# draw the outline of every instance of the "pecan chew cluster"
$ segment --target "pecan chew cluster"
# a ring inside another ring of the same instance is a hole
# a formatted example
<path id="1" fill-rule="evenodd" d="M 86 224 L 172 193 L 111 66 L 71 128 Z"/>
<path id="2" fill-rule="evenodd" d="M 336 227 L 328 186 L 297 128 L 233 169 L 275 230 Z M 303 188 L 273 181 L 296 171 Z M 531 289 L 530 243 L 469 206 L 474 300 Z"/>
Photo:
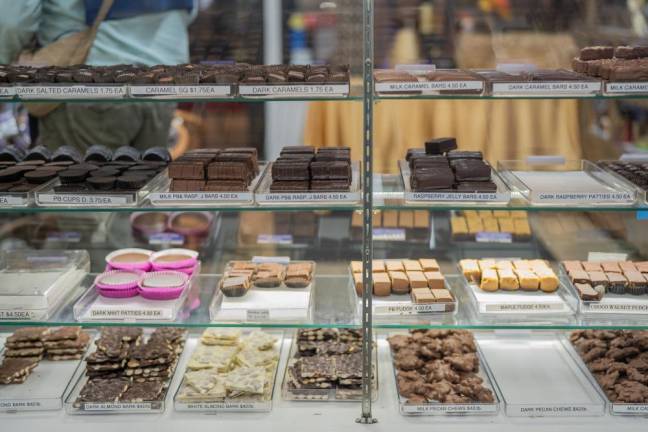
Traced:
<path id="1" fill-rule="evenodd" d="M 391 348 L 397 375 L 398 394 L 410 404 L 439 403 L 493 403 L 495 399 L 492 391 L 484 386 L 483 378 L 478 375 L 480 364 L 475 341 L 471 332 L 460 330 L 411 330 L 409 335 L 393 335 L 388 340 Z"/>
<path id="2" fill-rule="evenodd" d="M 648 331 L 614 331 L 587 330 L 573 332 L 570 336 L 571 342 L 612 403 L 635 403 L 644 404 L 648 402 Z"/>

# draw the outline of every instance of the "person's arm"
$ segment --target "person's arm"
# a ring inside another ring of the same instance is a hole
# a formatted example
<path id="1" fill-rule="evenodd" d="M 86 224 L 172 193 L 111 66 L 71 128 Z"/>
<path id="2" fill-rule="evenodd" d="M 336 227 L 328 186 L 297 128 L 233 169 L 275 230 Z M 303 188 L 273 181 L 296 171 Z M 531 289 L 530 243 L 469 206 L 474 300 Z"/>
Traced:
<path id="1" fill-rule="evenodd" d="M 30 41 L 38 30 L 42 9 L 42 0 L 0 0 L 0 9 L 2 12 L 0 15 L 0 64 L 8 64 L 16 60 L 23 49 Z"/>

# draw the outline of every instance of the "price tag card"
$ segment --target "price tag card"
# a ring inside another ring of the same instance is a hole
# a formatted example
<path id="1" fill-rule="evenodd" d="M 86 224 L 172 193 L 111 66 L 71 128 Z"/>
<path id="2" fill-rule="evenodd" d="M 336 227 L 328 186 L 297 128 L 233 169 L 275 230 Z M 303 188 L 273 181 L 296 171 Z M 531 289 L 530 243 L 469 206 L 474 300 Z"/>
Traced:
<path id="1" fill-rule="evenodd" d="M 129 93 L 131 97 L 141 97 L 174 98 L 208 98 L 227 97 L 232 95 L 232 86 L 228 85 L 179 85 L 175 86 L 153 85 L 135 85 L 129 87 Z"/>
<path id="2" fill-rule="evenodd" d="M 28 206 L 29 202 L 27 195 L 0 194 L 0 206 L 10 206 L 8 207 L 17 206 Z"/>
<path id="3" fill-rule="evenodd" d="M 349 84 L 306 84 L 284 85 L 247 85 L 243 84 L 238 86 L 240 95 L 244 97 L 289 98 L 316 97 L 346 97 L 349 93 Z"/>
<path id="4" fill-rule="evenodd" d="M 508 405 L 507 412 L 512 413 L 508 415 L 523 417 L 564 417 L 587 416 L 592 416 L 601 415 L 604 411 L 602 404 L 598 405 L 544 405 L 537 405 L 539 406 L 529 405 Z"/>
<path id="5" fill-rule="evenodd" d="M 406 241 L 406 230 L 403 228 L 373 228 L 373 239 L 377 241 Z"/>
<path id="6" fill-rule="evenodd" d="M 286 265 L 290 263 L 291 259 L 289 256 L 253 256 L 252 262 L 256 264 L 269 263 L 277 263 Z"/>
<path id="7" fill-rule="evenodd" d="M 184 245 L 185 241 L 185 237 L 183 235 L 176 233 L 159 233 L 150 235 L 148 241 L 149 245 L 165 245 L 180 246 Z"/>
<path id="8" fill-rule="evenodd" d="M 538 95 L 549 96 L 553 95 L 558 96 L 570 95 L 581 96 L 593 96 L 601 92 L 602 86 L 601 82 L 597 81 L 564 81 L 560 82 L 520 82 L 498 83 L 493 83 L 493 95 L 527 95 L 531 96 Z"/>
<path id="9" fill-rule="evenodd" d="M 484 90 L 484 81 L 474 80 L 476 81 L 433 81 L 405 82 L 375 83 L 375 91 L 378 93 L 393 93 L 398 94 L 415 92 L 428 93 L 443 91 L 450 92 L 459 91 L 463 92 L 470 91 L 480 92 Z"/>
<path id="10" fill-rule="evenodd" d="M 11 86 L 0 86 L 0 99 L 12 99 L 15 97 L 16 93 L 15 87 Z"/>
<path id="11" fill-rule="evenodd" d="M 648 93 L 648 82 L 618 82 L 614 83 L 606 83 L 606 88 L 605 86 L 606 93 L 614 95 L 619 94 L 637 94 Z"/>
<path id="12" fill-rule="evenodd" d="M 270 411 L 272 407 L 271 401 L 243 401 L 199 402 L 184 402 L 175 400 L 175 410 L 180 411 L 207 412 L 261 412 Z"/>
<path id="13" fill-rule="evenodd" d="M 267 204 L 298 203 L 321 202 L 329 202 L 333 204 L 338 203 L 342 204 L 355 202 L 360 199 L 360 192 L 326 192 L 318 193 L 314 192 L 294 193 L 285 193 L 277 192 L 275 193 L 265 193 L 257 194 L 258 203 Z"/>
<path id="14" fill-rule="evenodd" d="M 293 236 L 289 234 L 259 234 L 257 238 L 257 244 L 278 245 L 293 245 Z"/>
<path id="15" fill-rule="evenodd" d="M 270 309 L 248 309 L 246 312 L 246 320 L 252 322 L 267 321 L 271 319 Z"/>
<path id="16" fill-rule="evenodd" d="M 146 412 L 155 409 L 152 403 L 141 402 L 143 403 L 83 403 L 80 408 L 84 411 L 109 411 L 132 412 Z"/>
<path id="17" fill-rule="evenodd" d="M 431 313 L 437 313 L 446 312 L 447 304 L 409 304 L 395 303 L 391 305 L 374 306 L 373 309 L 375 315 L 388 315 L 401 316 L 422 314 Z"/>
<path id="18" fill-rule="evenodd" d="M 47 314 L 47 310 L 20 310 L 18 309 L 14 310 L 8 309 L 10 310 L 0 310 L 0 320 L 11 321 L 32 321 L 37 320 L 43 317 Z"/>
<path id="19" fill-rule="evenodd" d="M 644 315 L 648 314 L 648 299 L 644 299 L 643 296 L 619 295 L 608 293 L 599 301 L 583 302 L 587 313 L 595 313 L 606 314 L 611 313 L 625 315 Z"/>
<path id="20" fill-rule="evenodd" d="M 512 233 L 492 232 L 478 232 L 475 238 L 477 243 L 496 243 L 509 244 L 513 242 L 513 237 Z"/>
<path id="21" fill-rule="evenodd" d="M 155 192 L 148 195 L 149 200 L 155 205 L 162 205 L 174 203 L 178 203 L 184 205 L 196 205 L 212 204 L 220 202 L 252 202 L 254 195 L 250 192 L 194 192 Z"/>
<path id="22" fill-rule="evenodd" d="M 63 85 L 57 86 L 53 85 L 47 86 L 37 85 L 39 86 L 20 86 L 15 88 L 16 93 L 22 100 L 43 99 L 123 99 L 127 94 L 127 90 L 125 86 L 87 85 Z"/>
<path id="23" fill-rule="evenodd" d="M 43 206 L 47 206 L 51 205 L 56 206 L 110 206 L 131 205 L 134 201 L 133 195 L 100 195 L 44 193 L 37 193 L 37 203 Z"/>
<path id="24" fill-rule="evenodd" d="M 648 414 L 648 404 L 618 404 L 614 403 L 611 404 L 612 408 L 612 412 L 616 414 L 644 415 L 644 416 Z"/>
<path id="25" fill-rule="evenodd" d="M 589 252 L 587 261 L 596 262 L 602 262 L 606 261 L 621 262 L 627 260 L 627 254 L 623 253 L 616 253 L 594 252 Z"/>
<path id="26" fill-rule="evenodd" d="M 477 414 L 486 413 L 498 413 L 498 404 L 436 404 L 416 405 L 404 404 L 400 406 L 402 412 L 408 414 L 420 414 L 424 415 L 447 414 L 469 414 L 473 413 Z"/>
<path id="27" fill-rule="evenodd" d="M 48 233 L 47 237 L 47 241 L 58 242 L 80 243 L 82 237 L 80 232 L 76 232 L 70 231 L 72 232 L 54 232 Z"/>

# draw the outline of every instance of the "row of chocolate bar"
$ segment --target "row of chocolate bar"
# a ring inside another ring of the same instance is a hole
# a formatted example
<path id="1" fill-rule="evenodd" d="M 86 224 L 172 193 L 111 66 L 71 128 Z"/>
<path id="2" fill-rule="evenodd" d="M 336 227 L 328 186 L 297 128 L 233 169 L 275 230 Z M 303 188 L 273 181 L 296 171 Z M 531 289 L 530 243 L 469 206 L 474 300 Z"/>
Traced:
<path id="1" fill-rule="evenodd" d="M 64 67 L 51 66 L 38 68 L 26 66 L 0 65 L 0 83 L 9 84 L 120 84 L 143 85 L 157 84 L 164 85 L 184 85 L 217 84 L 225 85 L 250 84 L 311 83 L 315 84 L 330 83 L 347 83 L 349 79 L 349 65 L 253 65 L 238 63 L 221 65 L 188 64 L 172 65 L 157 65 L 149 67 L 130 65 L 99 66 L 79 65 Z"/>

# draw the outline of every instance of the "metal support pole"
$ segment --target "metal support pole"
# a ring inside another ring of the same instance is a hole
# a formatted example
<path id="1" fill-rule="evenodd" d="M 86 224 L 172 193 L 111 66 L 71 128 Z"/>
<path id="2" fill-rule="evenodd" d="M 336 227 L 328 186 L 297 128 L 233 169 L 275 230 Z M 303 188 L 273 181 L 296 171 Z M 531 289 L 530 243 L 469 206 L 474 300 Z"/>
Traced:
<path id="1" fill-rule="evenodd" d="M 361 417 L 355 420 L 359 423 L 370 424 L 376 423 L 378 419 L 372 418 L 372 383 L 374 366 L 373 361 L 372 300 L 372 289 L 373 285 L 372 276 L 373 246 L 372 238 L 373 218 L 373 113 L 374 102 L 373 95 L 374 42 L 373 27 L 373 0 L 363 0 L 363 78 L 364 84 L 363 105 L 363 164 L 364 168 L 363 185 L 363 283 L 362 314 L 363 348 L 363 367 L 362 380 L 363 392 Z"/>

